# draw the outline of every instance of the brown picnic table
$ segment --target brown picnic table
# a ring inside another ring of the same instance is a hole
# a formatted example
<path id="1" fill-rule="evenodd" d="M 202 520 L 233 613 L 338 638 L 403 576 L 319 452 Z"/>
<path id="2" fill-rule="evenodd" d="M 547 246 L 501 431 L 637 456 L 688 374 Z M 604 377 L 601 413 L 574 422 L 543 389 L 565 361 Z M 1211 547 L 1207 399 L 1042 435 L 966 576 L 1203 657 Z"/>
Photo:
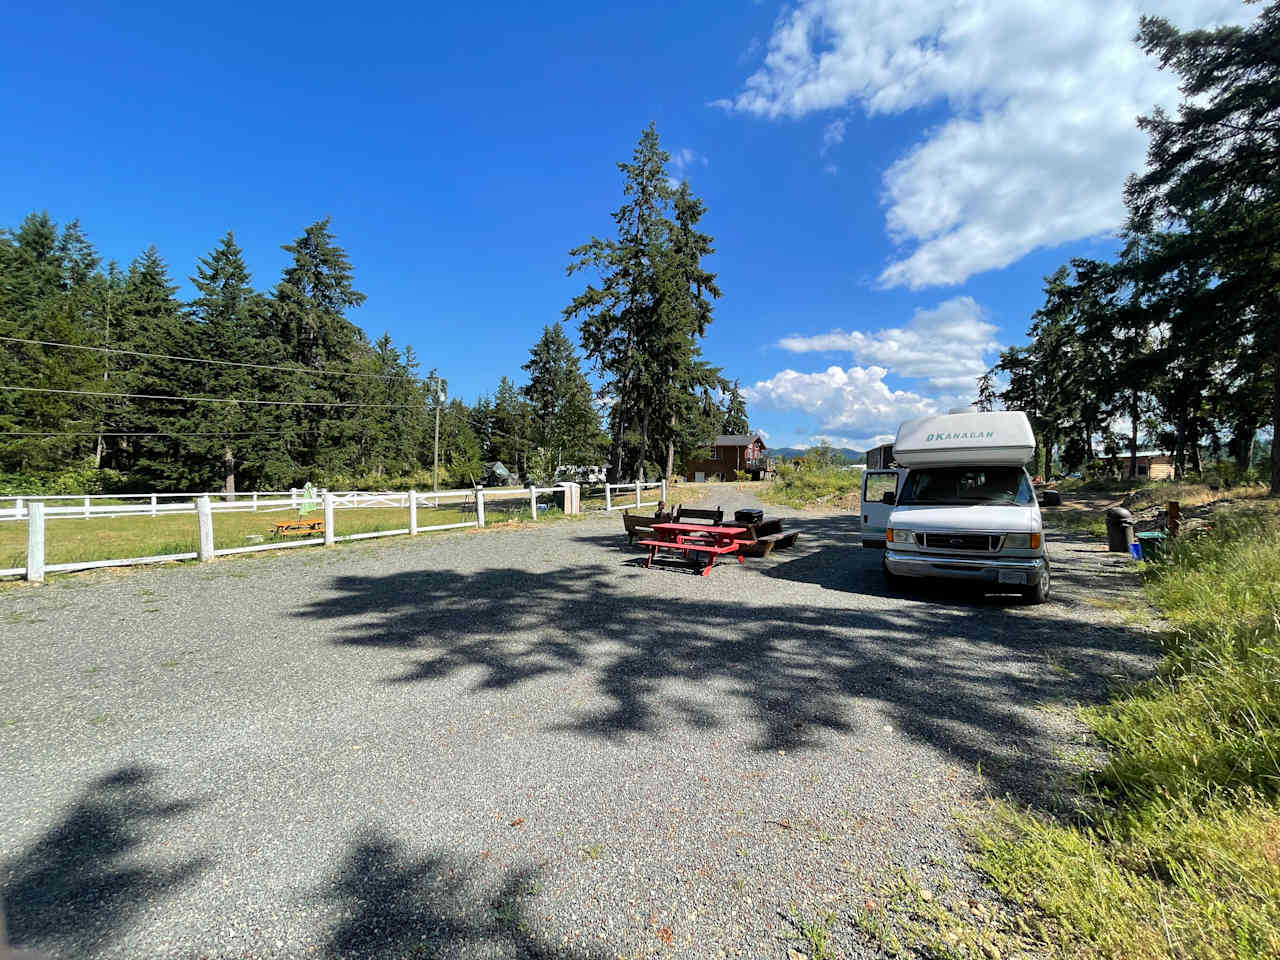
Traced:
<path id="1" fill-rule="evenodd" d="M 324 532 L 324 522 L 322 518 L 302 519 L 273 522 L 273 535 L 278 537 L 287 535 Z"/>
<path id="2" fill-rule="evenodd" d="M 645 566 L 650 568 L 658 550 L 665 550 L 684 554 L 686 558 L 707 558 L 700 571 L 703 576 L 708 575 L 717 556 L 737 553 L 739 563 L 745 563 L 737 537 L 746 532 L 747 528 L 739 526 L 726 526 L 692 523 L 664 522 L 651 525 L 657 538 L 637 541 L 640 545 L 649 547 L 649 556 Z"/>

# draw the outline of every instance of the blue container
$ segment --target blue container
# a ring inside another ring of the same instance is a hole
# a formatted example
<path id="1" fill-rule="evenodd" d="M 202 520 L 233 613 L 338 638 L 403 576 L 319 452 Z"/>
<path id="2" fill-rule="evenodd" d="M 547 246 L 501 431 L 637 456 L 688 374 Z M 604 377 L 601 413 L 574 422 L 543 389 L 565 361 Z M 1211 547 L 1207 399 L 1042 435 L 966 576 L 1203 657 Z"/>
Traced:
<path id="1" fill-rule="evenodd" d="M 1129 545 L 1129 551 L 1132 559 L 1138 560 L 1142 560 L 1142 547 L 1141 543 L 1135 541 Z"/>

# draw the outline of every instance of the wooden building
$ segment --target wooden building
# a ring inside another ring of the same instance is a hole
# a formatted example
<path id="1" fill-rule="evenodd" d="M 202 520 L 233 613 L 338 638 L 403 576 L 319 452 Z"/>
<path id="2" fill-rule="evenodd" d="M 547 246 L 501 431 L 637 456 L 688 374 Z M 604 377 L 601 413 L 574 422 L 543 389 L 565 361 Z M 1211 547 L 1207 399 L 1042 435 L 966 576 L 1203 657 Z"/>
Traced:
<path id="1" fill-rule="evenodd" d="M 1158 480 L 1173 479 L 1175 471 L 1173 457 L 1160 451 L 1146 450 L 1139 450 L 1136 457 L 1137 477 Z M 1126 451 L 1106 461 L 1108 472 L 1121 477 L 1129 477 L 1130 457 Z"/>
<path id="2" fill-rule="evenodd" d="M 769 463 L 765 453 L 767 448 L 762 438 L 757 435 L 718 435 L 711 445 L 708 456 L 704 458 L 692 458 L 686 461 L 684 473 L 689 481 L 700 482 L 710 479 L 731 480 L 735 478 L 735 471 L 748 472 L 754 480 L 763 478 L 769 470 Z"/>

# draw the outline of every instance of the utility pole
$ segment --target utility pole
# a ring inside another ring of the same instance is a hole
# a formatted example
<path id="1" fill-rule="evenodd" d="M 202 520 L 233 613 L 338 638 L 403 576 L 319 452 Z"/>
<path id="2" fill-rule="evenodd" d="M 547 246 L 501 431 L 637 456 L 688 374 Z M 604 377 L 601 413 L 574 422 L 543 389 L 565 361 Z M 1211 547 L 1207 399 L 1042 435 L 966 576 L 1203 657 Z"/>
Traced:
<path id="1" fill-rule="evenodd" d="M 433 493 L 438 493 L 438 461 L 439 437 L 440 409 L 443 391 L 443 385 L 438 377 L 433 377 L 433 393 L 436 405 L 435 416 L 435 428 L 433 462 Z"/>

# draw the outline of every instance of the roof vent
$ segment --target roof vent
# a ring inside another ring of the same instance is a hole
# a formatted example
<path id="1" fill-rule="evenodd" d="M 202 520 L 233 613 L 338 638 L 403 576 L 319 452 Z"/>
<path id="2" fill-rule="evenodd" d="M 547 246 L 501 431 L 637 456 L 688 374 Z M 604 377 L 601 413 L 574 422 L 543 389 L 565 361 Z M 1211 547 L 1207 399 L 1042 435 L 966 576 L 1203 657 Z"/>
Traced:
<path id="1" fill-rule="evenodd" d="M 976 407 L 970 406 L 966 406 L 964 407 L 956 407 L 948 409 L 948 414 L 952 415 L 974 413 L 979 412 Z"/>

